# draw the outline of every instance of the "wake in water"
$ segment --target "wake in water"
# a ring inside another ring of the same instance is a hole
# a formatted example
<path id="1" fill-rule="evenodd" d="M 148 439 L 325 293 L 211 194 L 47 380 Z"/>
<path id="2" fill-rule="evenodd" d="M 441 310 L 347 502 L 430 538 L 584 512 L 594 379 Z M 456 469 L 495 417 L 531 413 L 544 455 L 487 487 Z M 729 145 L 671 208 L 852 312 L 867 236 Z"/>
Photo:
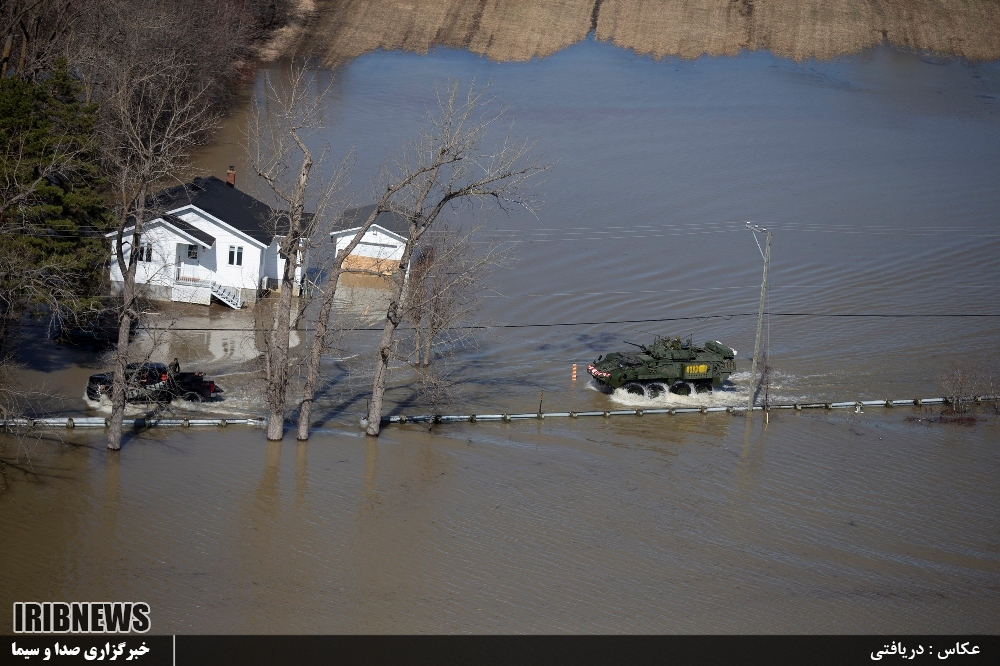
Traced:
<path id="1" fill-rule="evenodd" d="M 655 382 L 643 385 L 631 383 L 615 390 L 609 395 L 612 401 L 631 408 L 648 408 L 745 406 L 748 402 L 750 373 L 746 371 L 735 373 L 721 386 L 709 392 L 697 393 L 692 385 L 690 395 L 681 395 L 669 392 L 665 383 Z M 795 377 L 791 374 L 772 371 L 769 379 L 770 383 L 768 401 L 774 403 L 787 403 L 804 401 L 808 397 L 799 395 L 785 395 L 784 390 L 790 389 L 795 382 Z M 603 392 L 592 379 L 587 386 L 593 390 Z M 757 398 L 758 405 L 763 401 L 764 396 L 762 391 Z"/>
<path id="2" fill-rule="evenodd" d="M 254 418 L 261 416 L 264 410 L 261 401 L 237 396 L 226 397 L 221 400 L 197 403 L 181 399 L 176 399 L 166 404 L 150 403 L 127 403 L 124 416 L 128 418 L 139 417 L 147 417 L 172 418 L 192 415 L 211 416 L 215 415 Z M 111 414 L 110 398 L 104 397 L 99 401 L 90 400 L 84 393 L 83 399 L 89 409 L 104 414 Z"/>

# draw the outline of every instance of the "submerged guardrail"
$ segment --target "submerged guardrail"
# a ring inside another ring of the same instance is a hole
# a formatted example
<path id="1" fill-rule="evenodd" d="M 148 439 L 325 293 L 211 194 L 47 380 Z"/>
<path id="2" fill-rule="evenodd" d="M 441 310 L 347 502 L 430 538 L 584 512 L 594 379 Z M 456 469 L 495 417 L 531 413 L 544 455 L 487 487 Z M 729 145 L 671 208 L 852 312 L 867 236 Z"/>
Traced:
<path id="1" fill-rule="evenodd" d="M 658 414 L 671 415 L 698 413 L 702 414 L 723 412 L 734 414 L 747 412 L 749 408 L 742 406 L 691 406 L 689 407 L 655 408 L 553 412 L 448 415 L 432 414 L 409 416 L 402 414 L 383 417 L 380 424 L 430 423 L 437 424 L 463 422 L 524 420 L 531 419 L 599 417 L 609 418 L 615 416 L 641 416 Z M 854 409 L 859 412 L 865 407 L 880 407 L 889 408 L 906 406 L 949 405 L 999 401 L 1000 396 L 962 396 L 950 397 L 918 398 L 770 404 L 753 407 L 753 411 L 824 409 Z"/>
<path id="2" fill-rule="evenodd" d="M 226 427 L 230 425 L 243 425 L 257 427 L 265 427 L 267 420 L 263 418 L 154 418 L 141 418 L 123 419 L 123 428 L 143 429 L 155 427 L 188 427 L 207 426 Z M 0 421 L 0 427 L 9 428 L 59 427 L 71 429 L 79 427 L 108 427 L 109 419 L 101 417 L 48 417 L 44 418 L 25 418 L 11 419 Z"/>
<path id="3" fill-rule="evenodd" d="M 431 423 L 435 424 L 488 421 L 509 421 L 535 419 L 631 416 L 724 413 L 737 414 L 748 412 L 747 406 L 690 406 L 685 407 L 574 411 L 446 415 L 438 414 L 409 415 L 401 414 L 381 418 L 381 424 Z M 753 407 L 753 411 L 824 409 L 828 410 L 853 408 L 859 412 L 865 407 L 879 407 L 888 408 L 912 406 L 951 405 L 1000 401 L 1000 395 L 981 396 L 942 397 L 768 404 Z M 123 419 L 123 428 L 142 429 L 157 427 L 200 427 L 205 426 L 226 427 L 232 425 L 263 427 L 267 425 L 268 418 L 148 418 Z M 0 419 L 0 428 L 62 427 L 67 428 L 108 427 L 109 419 L 102 417 L 61 417 Z"/>

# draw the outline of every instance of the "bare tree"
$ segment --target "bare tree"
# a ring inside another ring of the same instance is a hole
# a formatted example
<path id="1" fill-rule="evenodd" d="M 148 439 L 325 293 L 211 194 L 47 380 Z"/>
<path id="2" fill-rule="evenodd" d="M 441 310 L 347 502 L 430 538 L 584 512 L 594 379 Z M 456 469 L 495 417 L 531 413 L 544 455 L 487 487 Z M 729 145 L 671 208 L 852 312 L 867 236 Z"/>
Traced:
<path id="1" fill-rule="evenodd" d="M 967 401 L 972 398 L 984 396 L 992 396 L 995 388 L 994 374 L 995 370 L 992 362 L 988 359 L 984 362 L 974 363 L 967 362 L 963 363 L 953 362 L 950 367 L 940 374 L 940 383 L 951 400 L 950 409 L 958 414 L 968 411 Z"/>
<path id="2" fill-rule="evenodd" d="M 317 74 L 302 63 L 293 63 L 285 75 L 277 81 L 269 75 L 265 75 L 262 96 L 252 108 L 249 119 L 248 150 L 251 167 L 284 209 L 277 212 L 274 219 L 276 235 L 281 238 L 278 251 L 284 265 L 281 273 L 278 303 L 271 308 L 264 327 L 266 396 L 269 412 L 267 436 L 269 440 L 280 440 L 283 435 L 285 410 L 291 371 L 289 353 L 291 330 L 307 304 L 304 295 L 299 299 L 296 312 L 292 311 L 293 291 L 300 282 L 304 256 L 334 199 L 347 177 L 353 154 L 349 154 L 327 177 L 314 175 L 316 168 L 326 160 L 327 150 L 316 160 L 307 142 L 323 128 L 323 108 L 328 88 L 316 92 Z M 312 213 L 305 213 L 307 201 L 315 207 Z"/>
<path id="3" fill-rule="evenodd" d="M 369 435 L 378 436 L 388 369 L 392 354 L 394 334 L 405 316 L 403 303 L 410 261 L 425 234 L 447 208 L 494 206 L 503 211 L 517 206 L 534 211 L 534 197 L 527 189 L 528 182 L 547 167 L 532 156 L 533 144 L 525 142 L 515 142 L 509 132 L 495 145 L 485 146 L 491 131 L 505 115 L 504 109 L 490 112 L 492 100 L 486 96 L 486 90 L 471 86 L 463 93 L 459 83 L 455 82 L 438 93 L 438 110 L 428 118 L 428 126 L 387 171 L 395 176 L 389 182 L 407 182 L 395 199 L 397 210 L 406 210 L 409 223 L 407 241 L 396 271 L 392 274 L 393 292 L 388 308 L 378 351 L 366 429 Z"/>
<path id="4" fill-rule="evenodd" d="M 157 184 L 169 180 L 186 167 L 190 149 L 199 143 L 216 124 L 218 113 L 209 103 L 210 91 L 217 82 L 199 76 L 198 62 L 191 62 L 184 53 L 170 50 L 145 51 L 147 46 L 143 39 L 150 32 L 137 26 L 135 32 L 120 36 L 123 48 L 107 60 L 101 111 L 101 147 L 106 171 L 117 202 L 117 225 L 113 248 L 122 276 L 118 345 L 115 355 L 115 373 L 112 391 L 112 409 L 108 433 L 108 448 L 120 449 L 126 396 L 126 369 L 130 334 L 139 315 L 139 291 L 136 278 L 139 253 L 130 250 L 139 247 L 145 221 L 160 211 L 151 191 Z"/>
<path id="5" fill-rule="evenodd" d="M 469 322 L 482 303 L 482 292 L 488 287 L 488 279 L 494 269 L 502 265 L 507 258 L 509 245 L 494 241 L 475 241 L 482 229 L 481 225 L 469 233 L 442 222 L 428 237 L 412 263 L 404 299 L 403 318 L 413 327 L 413 354 L 408 359 L 414 367 L 428 368 L 438 349 L 460 347 L 471 341 L 470 329 L 462 325 Z M 477 245 L 484 245 L 477 251 Z"/>
<path id="6" fill-rule="evenodd" d="M 59 56 L 68 35 L 85 12 L 93 8 L 94 0 L 0 0 L 0 76 L 18 76 L 28 79 L 34 78 L 51 66 L 54 58 Z"/>
<path id="7" fill-rule="evenodd" d="M 449 399 L 463 380 L 461 368 L 456 362 L 461 352 L 478 344 L 477 336 L 485 327 L 478 315 L 484 294 L 490 288 L 492 272 L 507 261 L 511 245 L 494 239 L 483 240 L 481 225 L 468 232 L 442 221 L 438 227 L 430 231 L 412 263 L 403 301 L 403 320 L 411 326 L 401 330 L 396 359 L 412 368 L 415 398 L 432 410 Z"/>
<path id="8" fill-rule="evenodd" d="M 383 212 L 396 212 L 392 202 L 394 196 L 410 187 L 419 174 L 410 173 L 387 185 L 373 208 L 348 243 L 343 248 L 335 249 L 327 272 L 325 284 L 320 294 L 321 304 L 314 323 L 314 333 L 307 363 L 306 374 L 298 422 L 297 439 L 303 441 L 308 439 L 311 413 L 320 379 L 323 354 L 330 346 L 330 320 L 341 276 L 346 273 L 361 273 L 382 276 L 385 272 L 382 265 L 388 261 L 383 260 L 379 261 L 369 269 L 344 269 L 345 261 L 355 250 L 371 227 Z"/>

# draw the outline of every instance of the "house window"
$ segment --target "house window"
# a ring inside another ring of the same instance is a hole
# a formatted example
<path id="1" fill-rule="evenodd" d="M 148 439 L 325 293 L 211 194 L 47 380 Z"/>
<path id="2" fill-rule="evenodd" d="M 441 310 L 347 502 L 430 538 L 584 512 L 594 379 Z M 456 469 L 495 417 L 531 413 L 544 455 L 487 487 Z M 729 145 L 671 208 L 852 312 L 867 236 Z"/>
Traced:
<path id="1" fill-rule="evenodd" d="M 243 246 L 229 246 L 229 265 L 242 266 Z"/>
<path id="2" fill-rule="evenodd" d="M 152 262 L 152 243 L 143 243 L 139 245 L 139 252 L 137 257 L 138 261 L 143 262 Z"/>
<path id="3" fill-rule="evenodd" d="M 198 245 L 188 245 L 187 256 L 188 259 L 192 259 L 197 260 L 198 258 Z"/>

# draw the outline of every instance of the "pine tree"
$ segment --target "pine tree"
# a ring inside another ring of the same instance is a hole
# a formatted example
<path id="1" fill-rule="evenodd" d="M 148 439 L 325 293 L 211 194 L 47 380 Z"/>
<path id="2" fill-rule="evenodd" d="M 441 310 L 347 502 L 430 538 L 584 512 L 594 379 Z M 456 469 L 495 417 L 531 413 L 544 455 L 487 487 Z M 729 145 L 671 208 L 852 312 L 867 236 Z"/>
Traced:
<path id="1" fill-rule="evenodd" d="M 16 77 L 0 77 L 0 320 L 0 349 L 19 318 L 34 306 L 42 304 L 77 307 L 92 300 L 105 290 L 107 254 L 101 233 L 109 228 L 108 214 L 99 190 L 102 184 L 97 163 L 97 146 L 95 138 L 96 105 L 83 104 L 80 86 L 69 73 L 65 61 L 59 61 L 47 75 L 30 82 Z"/>

